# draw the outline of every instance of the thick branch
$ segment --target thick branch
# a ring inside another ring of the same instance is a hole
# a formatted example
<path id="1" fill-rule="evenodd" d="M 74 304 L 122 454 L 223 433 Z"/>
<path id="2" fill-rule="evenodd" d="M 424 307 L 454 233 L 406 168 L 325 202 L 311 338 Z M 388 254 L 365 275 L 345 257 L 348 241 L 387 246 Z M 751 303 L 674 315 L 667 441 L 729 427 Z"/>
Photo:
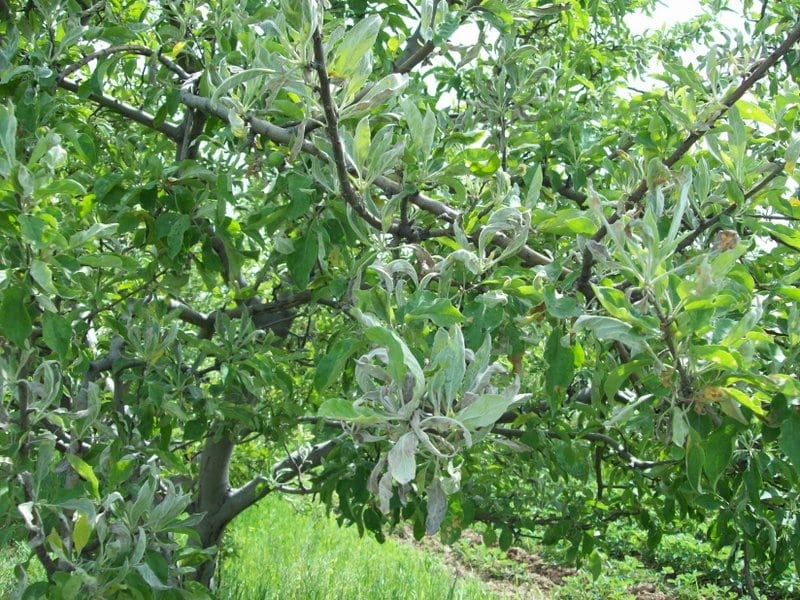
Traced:
<path id="1" fill-rule="evenodd" d="M 230 461 L 235 444 L 233 436 L 229 431 L 218 432 L 212 431 L 206 439 L 201 455 L 198 477 L 198 496 L 195 508 L 196 512 L 206 513 L 206 520 L 213 524 L 210 529 L 221 530 L 225 523 L 221 523 L 218 515 L 221 508 L 228 498 L 230 488 L 229 471 Z"/>
<path id="2" fill-rule="evenodd" d="M 282 491 L 282 485 L 298 477 L 310 469 L 320 465 L 322 461 L 339 442 L 341 438 L 337 438 L 314 445 L 310 448 L 300 449 L 292 453 L 271 468 L 271 477 L 257 476 L 241 487 L 231 491 L 217 514 L 217 519 L 224 524 L 228 522 L 273 491 Z"/>
<path id="3" fill-rule="evenodd" d="M 90 93 L 88 99 L 103 107 L 113 111 L 125 118 L 149 128 L 161 132 L 173 141 L 178 142 L 182 136 L 181 128 L 171 123 L 164 121 L 156 124 L 154 117 L 146 112 L 107 96 L 95 93 Z M 78 83 L 66 78 L 59 78 L 57 82 L 58 86 L 73 93 L 78 94 L 80 86 Z"/>

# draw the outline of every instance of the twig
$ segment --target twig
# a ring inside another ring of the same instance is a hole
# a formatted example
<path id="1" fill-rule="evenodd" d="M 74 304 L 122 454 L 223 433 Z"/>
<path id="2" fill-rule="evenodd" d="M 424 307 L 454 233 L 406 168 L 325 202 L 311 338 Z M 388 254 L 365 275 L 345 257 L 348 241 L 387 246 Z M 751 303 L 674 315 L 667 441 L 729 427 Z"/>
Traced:
<path id="1" fill-rule="evenodd" d="M 722 216 L 732 214 L 737 208 L 737 204 L 731 204 L 724 210 L 710 218 L 704 221 L 689 235 L 680 242 L 676 248 L 676 252 L 681 252 L 693 244 L 696 239 L 705 231 L 717 224 L 721 220 Z M 781 162 L 776 164 L 766 177 L 745 194 L 745 199 L 749 199 L 755 196 L 762 190 L 784 170 L 784 163 Z"/>
<path id="2" fill-rule="evenodd" d="M 342 142 L 338 127 L 338 117 L 331 92 L 330 81 L 325 60 L 325 53 L 321 31 L 317 28 L 312 35 L 312 39 L 315 61 L 314 67 L 318 75 L 320 84 L 319 89 L 326 120 L 326 128 L 332 148 L 333 159 L 342 194 L 345 200 L 357 214 L 369 224 L 378 229 L 382 228 L 381 220 L 369 211 L 353 188 L 351 184 Z"/>
<path id="3" fill-rule="evenodd" d="M 172 60 L 165 56 L 159 51 L 155 51 L 150 48 L 138 45 L 127 44 L 123 45 L 111 46 L 94 52 L 85 56 L 79 61 L 69 66 L 58 74 L 57 80 L 60 84 L 61 81 L 77 71 L 81 68 L 98 59 L 121 53 L 151 57 L 155 55 L 160 62 L 171 71 L 177 75 L 183 81 L 189 78 L 190 74 Z"/>
<path id="4" fill-rule="evenodd" d="M 604 434 L 593 432 L 587 432 L 575 435 L 575 438 L 604 444 L 626 462 L 629 467 L 646 470 L 654 467 L 674 465 L 681 461 L 674 460 L 660 461 L 651 461 L 639 459 L 630 452 L 625 446 L 609 436 Z M 525 434 L 524 430 L 499 427 L 493 427 L 492 432 L 505 437 L 516 438 L 520 438 Z M 563 439 L 563 434 L 548 429 L 544 434 L 548 439 Z"/>
<path id="5" fill-rule="evenodd" d="M 800 25 L 798 25 L 771 54 L 748 70 L 749 74 L 736 88 L 724 98 L 719 109 L 695 129 L 663 163 L 665 167 L 670 168 L 682 158 L 716 123 L 727 111 L 731 107 L 740 99 L 785 55 L 790 51 L 792 47 L 800 38 Z M 576 283 L 576 287 L 588 298 L 593 297 L 593 291 L 589 285 L 594 259 L 591 251 L 587 248 L 583 253 L 581 273 Z M 625 211 L 630 210 L 638 205 L 648 190 L 647 178 L 643 178 L 637 187 L 628 197 L 625 203 Z M 600 241 L 607 233 L 606 227 L 602 226 L 592 238 L 596 242 Z M 609 218 L 609 224 L 612 224 L 621 218 L 621 213 L 617 212 Z"/>
<path id="6" fill-rule="evenodd" d="M 110 97 L 101 94 L 91 93 L 88 98 L 99 105 L 112 111 L 132 121 L 140 124 L 164 134 L 171 140 L 178 142 L 182 137 L 182 132 L 180 127 L 166 121 L 155 123 L 155 117 L 144 111 Z M 62 88 L 73 93 L 79 93 L 80 88 L 80 84 L 72 80 L 65 78 L 58 78 L 57 85 Z"/>

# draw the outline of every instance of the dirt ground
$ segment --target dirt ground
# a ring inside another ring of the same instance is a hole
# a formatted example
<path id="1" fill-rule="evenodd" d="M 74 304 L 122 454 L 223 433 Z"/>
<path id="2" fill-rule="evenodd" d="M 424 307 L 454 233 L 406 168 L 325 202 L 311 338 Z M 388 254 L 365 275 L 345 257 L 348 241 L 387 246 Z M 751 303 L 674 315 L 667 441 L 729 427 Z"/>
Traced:
<path id="1" fill-rule="evenodd" d="M 444 562 L 459 576 L 473 575 L 482 579 L 491 590 L 502 598 L 524 600 L 542 600 L 551 598 L 554 591 L 563 583 L 563 579 L 576 573 L 576 569 L 549 563 L 536 554 L 515 546 L 510 547 L 505 554 L 507 558 L 522 566 L 526 575 L 526 581 L 520 581 L 515 577 L 510 577 L 501 572 L 485 569 L 477 569 L 465 563 L 452 548 L 443 544 L 436 538 L 424 538 L 419 541 L 414 541 L 410 531 L 401 531 L 396 534 L 400 539 L 424 548 L 443 557 Z M 659 591 L 651 584 L 638 584 L 628 588 L 628 592 L 638 600 L 670 600 L 669 596 Z M 482 538 L 476 533 L 467 531 L 462 534 L 462 540 L 472 544 L 482 544 Z"/>

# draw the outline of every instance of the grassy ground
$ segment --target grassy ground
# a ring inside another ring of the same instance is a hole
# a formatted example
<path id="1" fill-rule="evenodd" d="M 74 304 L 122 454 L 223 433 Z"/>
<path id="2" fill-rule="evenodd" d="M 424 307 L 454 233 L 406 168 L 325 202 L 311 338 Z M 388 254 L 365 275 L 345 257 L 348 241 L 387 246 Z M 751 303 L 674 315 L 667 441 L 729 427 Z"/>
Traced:
<path id="1" fill-rule="evenodd" d="M 452 599 L 492 599 L 497 597 L 476 577 L 457 576 L 441 562 L 441 558 L 406 544 L 390 540 L 382 545 L 369 536 L 359 538 L 355 528 L 341 528 L 318 507 L 301 504 L 299 509 L 285 499 L 268 497 L 258 506 L 241 516 L 232 528 L 228 537 L 228 552 L 222 567 L 220 600 L 280 599 L 285 600 L 325 600 L 336 597 L 377 600 Z"/>
<path id="2" fill-rule="evenodd" d="M 658 549 L 648 552 L 643 534 L 622 524 L 607 531 L 608 548 L 601 558 L 603 569 L 596 579 L 587 571 L 563 567 L 566 548 L 522 544 L 503 553 L 497 547 L 485 547 L 477 534 L 467 532 L 453 547 L 444 547 L 434 539 L 426 538 L 421 546 L 398 538 L 379 545 L 370 535 L 359 539 L 355 528 L 341 528 L 318 506 L 270 496 L 238 518 L 227 535 L 221 571 L 219 600 L 325 600 L 336 597 L 369 600 L 459 599 L 492 600 L 724 600 L 740 597 L 733 582 L 724 582 L 720 569 L 726 555 L 687 533 L 667 534 Z M 12 565 L 30 555 L 24 544 L 0 551 L 0 598 L 9 597 L 16 583 Z M 793 571 L 785 574 L 770 590 L 762 590 L 761 599 L 800 598 L 800 581 Z M 42 570 L 34 559 L 28 570 L 30 581 L 42 578 Z"/>

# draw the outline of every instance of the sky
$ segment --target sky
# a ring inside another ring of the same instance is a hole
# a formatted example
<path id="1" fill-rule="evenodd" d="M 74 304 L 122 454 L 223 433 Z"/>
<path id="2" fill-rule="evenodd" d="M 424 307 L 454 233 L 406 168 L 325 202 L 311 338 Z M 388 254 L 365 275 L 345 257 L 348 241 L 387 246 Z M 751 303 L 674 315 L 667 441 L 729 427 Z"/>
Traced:
<path id="1" fill-rule="evenodd" d="M 641 15 L 629 15 L 625 20 L 634 32 L 639 33 L 647 29 L 657 29 L 663 26 L 668 27 L 677 23 L 687 21 L 703 12 L 700 0 L 661 0 L 660 4 L 651 16 Z M 722 22 L 728 27 L 737 28 L 742 19 L 742 4 L 740 0 L 728 2 L 733 10 L 729 11 L 724 11 L 719 15 Z"/>

